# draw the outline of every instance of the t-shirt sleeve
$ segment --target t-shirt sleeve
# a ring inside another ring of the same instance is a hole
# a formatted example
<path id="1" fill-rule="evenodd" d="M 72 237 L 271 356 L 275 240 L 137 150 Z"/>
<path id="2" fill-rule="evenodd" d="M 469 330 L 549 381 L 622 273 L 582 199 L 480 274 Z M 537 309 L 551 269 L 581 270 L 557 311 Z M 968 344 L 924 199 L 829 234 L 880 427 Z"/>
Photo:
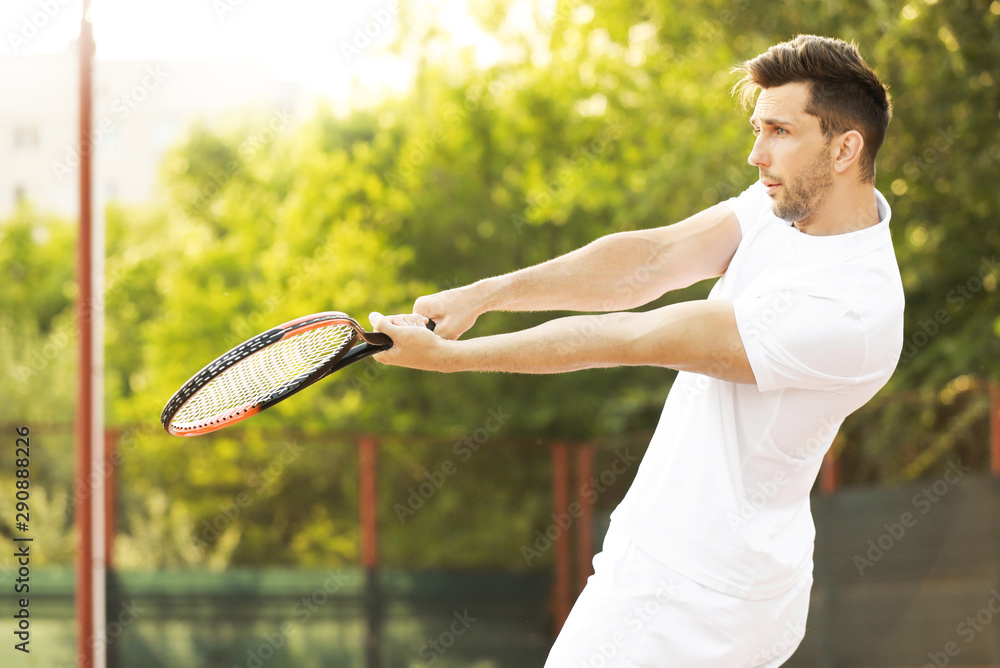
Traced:
<path id="1" fill-rule="evenodd" d="M 835 390 L 867 381 L 866 367 L 868 351 L 867 331 L 858 314 L 839 300 L 789 291 L 778 291 L 751 298 L 738 298 L 733 301 L 738 329 L 759 390 L 768 391 L 787 388 Z"/>
<path id="2" fill-rule="evenodd" d="M 758 180 L 738 196 L 722 202 L 721 204 L 731 209 L 735 214 L 739 222 L 744 239 L 748 237 L 748 232 L 760 221 L 763 216 L 771 211 L 770 201 L 762 184 Z"/>

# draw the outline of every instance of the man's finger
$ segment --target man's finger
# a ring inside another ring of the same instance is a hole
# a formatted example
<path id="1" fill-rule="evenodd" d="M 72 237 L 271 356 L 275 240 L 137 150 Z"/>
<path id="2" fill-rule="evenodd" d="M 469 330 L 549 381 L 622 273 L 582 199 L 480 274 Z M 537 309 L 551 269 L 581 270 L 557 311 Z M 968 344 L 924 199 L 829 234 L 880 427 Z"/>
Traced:
<path id="1" fill-rule="evenodd" d="M 392 327 L 391 323 L 389 322 L 388 318 L 377 312 L 371 312 L 369 315 L 369 321 L 373 330 L 378 332 L 387 333 L 386 329 Z"/>

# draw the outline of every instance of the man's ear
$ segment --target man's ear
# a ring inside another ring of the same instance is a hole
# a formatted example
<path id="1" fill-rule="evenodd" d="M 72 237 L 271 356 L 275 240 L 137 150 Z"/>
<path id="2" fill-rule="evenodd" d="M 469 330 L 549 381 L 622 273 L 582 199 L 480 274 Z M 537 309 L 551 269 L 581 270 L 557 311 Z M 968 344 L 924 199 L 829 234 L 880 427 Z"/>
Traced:
<path id="1" fill-rule="evenodd" d="M 864 146 L 864 140 L 861 134 L 855 130 L 850 130 L 832 139 L 831 146 L 834 161 L 833 166 L 834 170 L 838 173 L 844 173 L 850 169 L 854 164 L 858 166 Z"/>

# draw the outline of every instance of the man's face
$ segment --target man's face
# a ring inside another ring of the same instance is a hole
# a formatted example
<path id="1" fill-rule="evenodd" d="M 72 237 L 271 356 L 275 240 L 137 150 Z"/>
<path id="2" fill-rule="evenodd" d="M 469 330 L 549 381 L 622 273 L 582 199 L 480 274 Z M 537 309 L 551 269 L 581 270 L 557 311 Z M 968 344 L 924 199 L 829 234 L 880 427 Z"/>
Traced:
<path id="1" fill-rule="evenodd" d="M 812 215 L 825 200 L 833 184 L 832 158 L 829 151 L 829 144 L 822 132 L 819 119 L 805 111 L 809 96 L 809 87 L 802 82 L 761 90 L 750 122 L 757 137 L 748 159 L 749 163 L 759 169 L 760 178 L 772 202 L 772 209 L 777 216 L 795 224 L 800 229 L 809 223 Z"/>

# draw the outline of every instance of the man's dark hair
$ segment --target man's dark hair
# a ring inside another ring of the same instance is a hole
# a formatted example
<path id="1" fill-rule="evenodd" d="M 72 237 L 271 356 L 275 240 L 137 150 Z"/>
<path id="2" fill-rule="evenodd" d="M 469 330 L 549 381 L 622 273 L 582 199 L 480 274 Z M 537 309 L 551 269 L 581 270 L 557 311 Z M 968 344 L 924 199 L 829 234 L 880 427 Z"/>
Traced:
<path id="1" fill-rule="evenodd" d="M 861 179 L 874 184 L 876 155 L 884 139 L 886 129 L 892 114 L 890 95 L 876 74 L 861 57 L 855 44 L 841 40 L 811 35 L 800 35 L 793 40 L 772 46 L 764 53 L 736 67 L 734 71 L 744 75 L 734 88 L 733 93 L 745 108 L 751 108 L 757 91 L 792 83 L 807 83 L 810 89 L 810 98 L 806 106 L 806 112 L 819 118 L 824 135 L 829 142 L 835 135 L 852 130 L 858 131 L 865 141 L 861 159 Z"/>

